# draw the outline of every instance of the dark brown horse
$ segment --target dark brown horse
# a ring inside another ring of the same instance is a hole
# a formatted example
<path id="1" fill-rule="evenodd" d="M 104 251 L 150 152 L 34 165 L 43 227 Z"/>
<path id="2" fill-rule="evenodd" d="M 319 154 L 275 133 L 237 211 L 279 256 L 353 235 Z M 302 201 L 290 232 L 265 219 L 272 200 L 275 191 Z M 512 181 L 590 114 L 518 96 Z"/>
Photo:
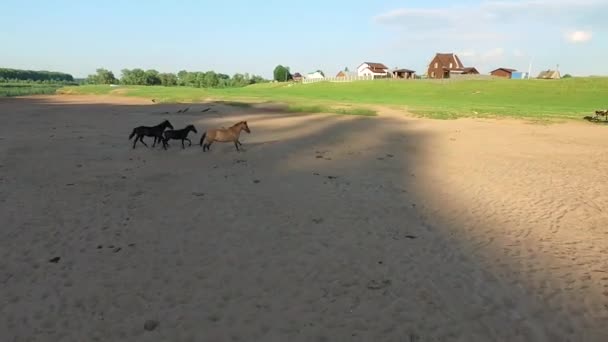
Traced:
<path id="1" fill-rule="evenodd" d="M 197 133 L 196 129 L 193 125 L 189 125 L 184 128 L 177 130 L 168 130 L 164 132 L 163 148 L 165 149 L 168 145 L 168 141 L 172 139 L 175 140 L 181 140 L 183 150 L 185 148 L 184 143 L 185 139 L 189 142 L 189 146 L 192 145 L 191 141 L 187 136 L 190 131 Z"/>
<path id="2" fill-rule="evenodd" d="M 132 133 L 128 136 L 130 141 L 133 137 L 133 136 L 138 135 L 135 139 L 133 145 L 134 149 L 138 140 L 147 147 L 149 146 L 142 140 L 144 136 L 154 137 L 154 141 L 153 148 L 158 141 L 160 143 L 163 139 L 163 133 L 166 128 L 174 129 L 174 128 L 168 120 L 164 120 L 163 122 L 158 125 L 150 127 L 151 126 L 139 126 L 133 129 Z"/>

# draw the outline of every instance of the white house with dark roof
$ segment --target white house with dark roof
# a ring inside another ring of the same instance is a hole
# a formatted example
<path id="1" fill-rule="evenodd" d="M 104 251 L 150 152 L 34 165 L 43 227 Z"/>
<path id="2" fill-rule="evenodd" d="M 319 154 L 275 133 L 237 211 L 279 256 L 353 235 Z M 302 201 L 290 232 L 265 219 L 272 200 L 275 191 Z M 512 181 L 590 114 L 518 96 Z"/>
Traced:
<path id="1" fill-rule="evenodd" d="M 385 77 L 391 75 L 388 67 L 381 63 L 367 62 L 363 62 L 357 69 L 357 76 L 361 77 L 364 76 L 381 76 Z"/>

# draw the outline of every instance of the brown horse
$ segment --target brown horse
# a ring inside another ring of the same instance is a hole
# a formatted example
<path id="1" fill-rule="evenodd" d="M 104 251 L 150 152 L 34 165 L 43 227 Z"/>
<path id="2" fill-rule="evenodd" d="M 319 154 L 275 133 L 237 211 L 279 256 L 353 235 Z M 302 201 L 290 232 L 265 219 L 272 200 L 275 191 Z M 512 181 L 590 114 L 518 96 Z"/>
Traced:
<path id="1" fill-rule="evenodd" d="M 246 131 L 247 133 L 251 133 L 251 132 L 248 126 L 247 121 L 241 121 L 228 128 L 210 129 L 205 132 L 202 136 L 200 140 L 200 145 L 203 146 L 203 151 L 209 150 L 210 146 L 214 141 L 221 142 L 233 142 L 238 152 L 239 150 L 239 145 L 242 145 L 239 140 L 240 134 L 242 130 Z"/>
<path id="2" fill-rule="evenodd" d="M 608 122 L 608 110 L 596 110 L 595 113 L 595 118 L 598 119 L 599 119 L 600 116 L 604 116 Z"/>

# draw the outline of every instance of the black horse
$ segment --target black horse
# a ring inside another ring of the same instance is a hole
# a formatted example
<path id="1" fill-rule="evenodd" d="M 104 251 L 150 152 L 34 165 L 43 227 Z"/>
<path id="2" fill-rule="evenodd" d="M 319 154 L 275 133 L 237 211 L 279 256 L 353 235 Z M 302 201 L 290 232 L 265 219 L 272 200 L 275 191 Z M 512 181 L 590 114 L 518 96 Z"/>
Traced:
<path id="1" fill-rule="evenodd" d="M 135 139 L 133 145 L 134 149 L 138 140 L 147 147 L 149 146 L 142 140 L 144 136 L 154 137 L 154 143 L 152 147 L 154 147 L 156 143 L 163 140 L 163 131 L 167 128 L 173 129 L 174 128 L 171 123 L 167 119 L 158 125 L 150 127 L 148 126 L 141 126 L 134 128 L 132 132 L 129 136 L 129 141 L 134 137 L 132 136 L 138 135 Z"/>
<path id="2" fill-rule="evenodd" d="M 191 141 L 187 136 L 190 131 L 197 133 L 196 129 L 193 125 L 189 125 L 184 128 L 177 130 L 168 130 L 164 132 L 163 147 L 165 150 L 168 145 L 168 141 L 171 139 L 176 140 L 181 140 L 183 150 L 185 148 L 184 144 L 184 140 L 188 140 L 190 146 L 192 145 Z"/>

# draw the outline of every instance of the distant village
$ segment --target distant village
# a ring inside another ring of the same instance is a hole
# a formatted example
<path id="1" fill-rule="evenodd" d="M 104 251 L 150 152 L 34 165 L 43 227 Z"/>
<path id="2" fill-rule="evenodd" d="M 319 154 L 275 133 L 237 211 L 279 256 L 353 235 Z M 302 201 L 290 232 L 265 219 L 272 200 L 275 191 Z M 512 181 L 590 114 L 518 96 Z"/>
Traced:
<path id="1" fill-rule="evenodd" d="M 422 75 L 417 75 L 416 71 L 403 68 L 397 68 L 391 69 L 382 63 L 374 62 L 364 62 L 357 67 L 356 71 L 350 71 L 347 69 L 339 72 L 334 76 L 324 75 L 321 71 L 317 71 L 304 74 L 297 72 L 291 75 L 292 81 L 305 83 L 325 80 L 342 81 L 365 79 L 445 79 L 462 77 L 471 78 L 498 77 L 512 79 L 527 79 L 531 78 L 528 72 L 519 71 L 515 69 L 506 67 L 499 67 L 488 74 L 490 75 L 481 75 L 475 67 L 469 66 L 464 66 L 459 57 L 454 53 L 437 53 L 428 65 L 428 69 Z M 558 70 L 544 70 L 535 78 L 546 79 L 559 79 L 561 76 Z"/>

